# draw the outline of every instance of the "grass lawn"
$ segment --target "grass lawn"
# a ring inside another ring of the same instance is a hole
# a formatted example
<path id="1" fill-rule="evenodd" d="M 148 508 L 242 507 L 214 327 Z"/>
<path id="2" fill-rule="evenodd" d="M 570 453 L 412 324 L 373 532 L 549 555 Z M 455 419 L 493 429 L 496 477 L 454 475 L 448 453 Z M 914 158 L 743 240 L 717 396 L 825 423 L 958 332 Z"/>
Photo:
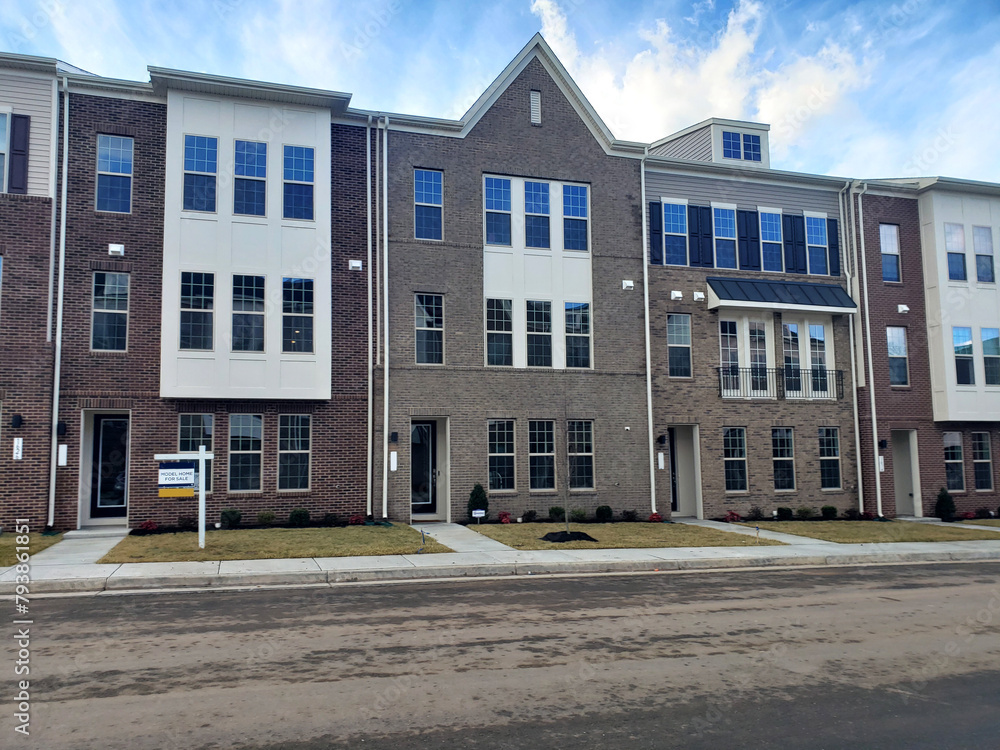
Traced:
<path id="1" fill-rule="evenodd" d="M 0 537 L 0 568 L 10 567 L 17 562 L 15 555 L 16 535 L 5 531 Z M 29 551 L 33 555 L 53 545 L 62 540 L 62 534 L 51 536 L 44 536 L 40 534 L 29 534 Z"/>
<path id="2" fill-rule="evenodd" d="M 960 528 L 933 526 L 924 523 L 901 521 L 884 522 L 874 521 L 809 521 L 805 522 L 789 521 L 782 522 L 762 521 L 757 523 L 747 522 L 739 525 L 751 527 L 758 526 L 763 530 L 775 531 L 845 544 L 864 543 L 963 541 L 986 539 L 997 540 L 1000 536 L 995 532 L 976 530 L 968 527 Z"/>
<path id="3" fill-rule="evenodd" d="M 1000 519 L 993 518 L 995 519 L 977 519 L 962 521 L 963 525 L 966 524 L 970 524 L 984 526 L 1000 527 Z"/>
<path id="4" fill-rule="evenodd" d="M 419 532 L 407 526 L 382 527 L 349 526 L 341 528 L 216 530 L 206 531 L 206 549 L 198 549 L 198 532 L 188 532 L 142 536 L 128 536 L 98 562 L 105 563 L 205 561 L 254 559 L 328 557 L 415 554 L 422 544 Z M 423 551 L 428 554 L 453 551 L 428 537 Z"/>
<path id="5" fill-rule="evenodd" d="M 511 547 L 522 550 L 687 547 L 753 546 L 758 543 L 754 537 L 711 529 L 681 524 L 651 523 L 636 522 L 605 524 L 596 523 L 580 524 L 570 523 L 570 531 L 584 531 L 598 542 L 579 541 L 564 543 L 552 543 L 540 540 L 546 533 L 565 530 L 565 523 L 488 524 L 484 525 L 471 524 L 467 527 Z M 772 546 L 782 544 L 760 538 L 758 544 Z"/>

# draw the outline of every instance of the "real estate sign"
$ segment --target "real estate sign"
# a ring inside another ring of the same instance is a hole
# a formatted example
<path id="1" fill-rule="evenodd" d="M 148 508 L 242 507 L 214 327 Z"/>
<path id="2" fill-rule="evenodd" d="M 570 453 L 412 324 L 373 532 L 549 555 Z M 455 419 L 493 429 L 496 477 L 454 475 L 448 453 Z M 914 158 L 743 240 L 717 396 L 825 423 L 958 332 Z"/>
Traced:
<path id="1" fill-rule="evenodd" d="M 194 495 L 197 484 L 196 464 L 192 461 L 183 461 L 179 462 L 161 462 L 159 466 L 158 479 L 160 497 L 190 497 Z"/>

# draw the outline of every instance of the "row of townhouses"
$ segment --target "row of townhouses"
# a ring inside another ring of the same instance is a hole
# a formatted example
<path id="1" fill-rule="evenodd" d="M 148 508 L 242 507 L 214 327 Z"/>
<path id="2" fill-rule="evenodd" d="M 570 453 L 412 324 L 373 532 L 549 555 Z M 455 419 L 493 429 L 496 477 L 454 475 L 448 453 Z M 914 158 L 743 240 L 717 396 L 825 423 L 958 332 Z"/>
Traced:
<path id="1" fill-rule="evenodd" d="M 0 524 L 21 517 L 62 530 L 98 525 L 174 524 L 195 509 L 193 499 L 159 497 L 155 454 L 211 450 L 209 517 L 222 510 L 363 514 L 399 520 L 464 520 L 469 492 L 477 482 L 488 488 L 494 510 L 598 507 L 711 518 L 733 511 L 828 505 L 889 516 L 928 516 L 941 486 L 951 490 L 961 511 L 996 506 L 1000 439 L 1000 310 L 993 250 L 1000 240 L 1000 185 L 942 178 L 857 180 L 771 169 L 768 125 L 712 118 L 651 144 L 617 141 L 540 36 L 535 36 L 459 121 L 359 110 L 341 93 L 154 68 L 144 83 L 97 77 L 52 59 L 0 54 Z"/>

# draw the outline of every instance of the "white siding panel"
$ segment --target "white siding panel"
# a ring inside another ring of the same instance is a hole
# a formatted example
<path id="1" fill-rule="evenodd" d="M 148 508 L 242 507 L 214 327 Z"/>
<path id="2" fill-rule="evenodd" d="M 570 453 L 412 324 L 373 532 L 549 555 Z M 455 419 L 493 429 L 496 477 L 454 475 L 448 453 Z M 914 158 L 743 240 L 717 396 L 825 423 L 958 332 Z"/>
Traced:
<path id="1" fill-rule="evenodd" d="M 651 150 L 651 154 L 674 158 L 712 162 L 712 149 L 711 126 L 705 127 L 662 145 Z"/>
<path id="2" fill-rule="evenodd" d="M 28 172 L 28 191 L 29 195 L 52 196 L 53 192 L 50 182 L 50 167 L 53 117 L 52 106 L 52 79 L 5 74 L 0 79 L 0 106 L 11 107 L 13 114 L 23 114 L 31 117 L 29 141 Z"/>

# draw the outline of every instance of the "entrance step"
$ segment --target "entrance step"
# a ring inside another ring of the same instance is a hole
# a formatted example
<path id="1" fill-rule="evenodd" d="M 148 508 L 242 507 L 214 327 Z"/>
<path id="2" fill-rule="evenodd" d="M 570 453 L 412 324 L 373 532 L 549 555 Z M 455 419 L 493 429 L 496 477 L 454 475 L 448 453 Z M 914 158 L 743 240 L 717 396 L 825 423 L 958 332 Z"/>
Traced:
<path id="1" fill-rule="evenodd" d="M 110 537 L 118 538 L 122 538 L 128 535 L 129 529 L 125 526 L 93 526 L 65 532 L 63 536 L 64 539 L 90 539 Z"/>
<path id="2" fill-rule="evenodd" d="M 449 523 L 417 523 L 411 524 L 412 528 L 423 532 L 437 541 L 457 552 L 488 552 L 511 551 L 512 548 L 469 529 L 459 524 Z"/>

